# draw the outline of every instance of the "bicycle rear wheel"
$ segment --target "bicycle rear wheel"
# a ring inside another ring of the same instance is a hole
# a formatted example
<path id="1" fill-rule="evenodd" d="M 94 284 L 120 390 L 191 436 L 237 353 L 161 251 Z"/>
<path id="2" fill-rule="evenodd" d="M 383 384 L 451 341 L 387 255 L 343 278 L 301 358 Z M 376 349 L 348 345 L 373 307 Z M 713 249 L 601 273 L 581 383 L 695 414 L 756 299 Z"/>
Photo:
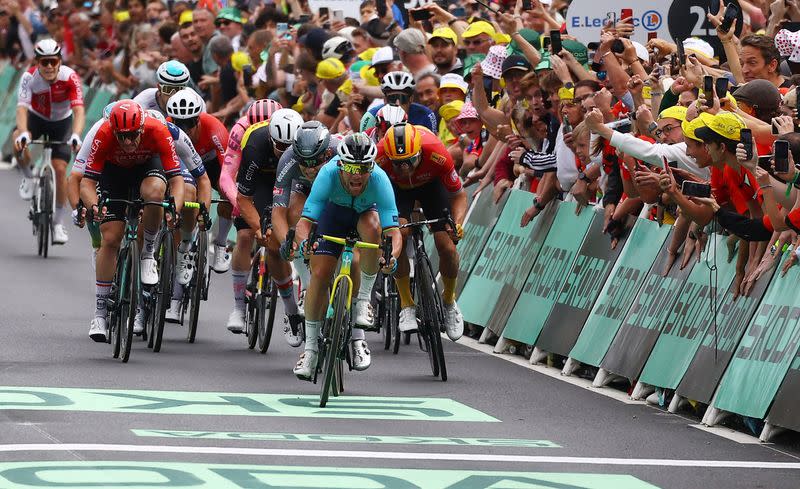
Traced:
<path id="1" fill-rule="evenodd" d="M 392 339 L 392 350 L 393 354 L 397 354 L 399 350 L 401 334 L 399 328 L 399 313 L 400 309 L 399 298 L 396 283 L 393 277 L 389 277 L 387 287 L 387 302 L 386 306 L 388 317 L 388 324 Z"/>
<path id="2" fill-rule="evenodd" d="M 419 281 L 418 285 L 416 289 L 417 295 L 417 307 L 422 309 L 421 320 L 418 331 L 419 338 L 421 345 L 428 355 L 432 373 L 435 377 L 439 377 L 439 370 L 438 357 L 435 351 L 435 339 L 432 337 L 436 334 L 434 320 L 434 306 L 431 300 L 431 279 L 422 263 L 417 258 L 415 267 L 416 266 L 415 280 Z"/>
<path id="3" fill-rule="evenodd" d="M 159 257 L 159 281 L 153 289 L 155 294 L 154 309 L 151 313 L 151 317 L 153 322 L 153 352 L 160 352 L 162 344 L 166 312 L 170 304 L 172 293 L 174 274 L 174 239 L 171 231 L 163 227 L 159 234 L 155 249 Z"/>
<path id="4" fill-rule="evenodd" d="M 342 361 L 341 356 L 343 352 L 344 331 L 348 326 L 349 320 L 348 299 L 350 284 L 348 280 L 340 280 L 336 289 L 334 299 L 334 318 L 325 321 L 326 330 L 322 340 L 326 342 L 326 353 L 324 357 L 323 374 L 320 398 L 320 407 L 325 408 L 330 394 L 338 395 L 340 383 L 336 378 L 336 371 L 342 372 L 341 366 L 337 370 L 337 363 Z"/>
<path id="5" fill-rule="evenodd" d="M 121 337 L 120 333 L 122 312 L 121 308 L 124 288 L 124 282 L 127 278 L 128 248 L 124 246 L 120 251 L 117 259 L 117 263 L 110 304 L 108 305 L 109 315 L 109 324 L 110 342 L 112 346 L 112 352 L 113 358 L 119 358 L 121 346 Z"/>
<path id="6" fill-rule="evenodd" d="M 45 168 L 40 177 L 41 201 L 40 199 L 39 233 L 41 256 L 47 258 L 50 244 L 53 215 L 53 200 L 54 198 L 52 184 L 53 179 L 52 172 L 49 168 Z"/>
<path id="7" fill-rule="evenodd" d="M 274 325 L 277 303 L 278 293 L 276 284 L 271 279 L 268 295 L 262 297 L 263 303 L 266 310 L 262 309 L 259 317 L 258 326 L 258 348 L 260 353 L 265 354 L 269 348 Z"/>
<path id="8" fill-rule="evenodd" d="M 119 333 L 120 337 L 121 359 L 123 363 L 128 362 L 130 356 L 133 339 L 133 332 L 140 287 L 139 252 L 137 241 L 130 241 L 129 250 L 123 275 L 124 279 L 120 284 L 120 312 L 119 316 L 120 329 Z"/>
<path id="9" fill-rule="evenodd" d="M 431 318 L 431 327 L 429 330 L 431 337 L 431 345 L 433 352 L 436 357 L 440 376 L 443 382 L 447 380 L 447 374 L 441 334 L 445 324 L 444 309 L 442 298 L 433 274 L 432 265 L 426 256 L 422 264 L 424 270 L 424 274 L 430 281 L 430 292 L 428 293 Z"/>
<path id="10" fill-rule="evenodd" d="M 196 243 L 196 254 L 197 258 L 196 267 L 191 290 L 189 325 L 187 333 L 187 339 L 189 343 L 194 343 L 196 336 L 201 300 L 203 299 L 204 289 L 206 283 L 208 242 L 208 236 L 206 231 L 200 231 Z"/>
<path id="11" fill-rule="evenodd" d="M 262 311 L 260 315 L 260 306 L 259 302 L 264 293 L 258 293 L 257 287 L 260 271 L 260 264 L 258 252 L 253 258 L 253 260 L 250 277 L 246 289 L 246 330 L 248 349 L 254 349 L 257 343 L 260 318 L 264 315 Z M 263 272 L 264 280 L 269 280 L 265 269 Z"/>

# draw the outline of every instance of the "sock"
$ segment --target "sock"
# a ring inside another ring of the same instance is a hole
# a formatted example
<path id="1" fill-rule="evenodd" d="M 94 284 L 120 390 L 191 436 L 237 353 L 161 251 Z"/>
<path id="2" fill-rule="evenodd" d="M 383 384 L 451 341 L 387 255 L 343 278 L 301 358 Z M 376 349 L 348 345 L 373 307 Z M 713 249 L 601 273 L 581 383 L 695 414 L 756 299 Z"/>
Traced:
<path id="1" fill-rule="evenodd" d="M 245 308 L 244 300 L 248 271 L 239 271 L 233 270 L 232 272 L 233 292 L 234 290 L 235 308 L 239 311 L 244 312 Z"/>
<path id="2" fill-rule="evenodd" d="M 457 281 L 457 277 L 451 278 L 442 276 L 443 286 L 444 284 L 443 297 L 443 301 L 445 305 L 449 305 L 455 303 L 455 292 Z"/>
<path id="3" fill-rule="evenodd" d="M 233 220 L 219 216 L 217 217 L 218 227 L 218 232 L 214 239 L 214 243 L 220 246 L 226 246 L 227 242 L 227 237 L 231 228 Z"/>
<path id="4" fill-rule="evenodd" d="M 144 229 L 144 246 L 142 252 L 142 258 L 152 258 L 155 252 L 154 243 L 157 233 L 157 231 L 151 231 L 147 229 Z"/>
<path id="5" fill-rule="evenodd" d="M 355 328 L 355 327 L 352 329 L 351 340 L 355 341 L 356 340 L 365 340 L 365 332 L 363 329 Z"/>
<path id="6" fill-rule="evenodd" d="M 293 315 L 298 313 L 298 309 L 294 294 L 292 277 L 290 276 L 280 280 L 275 280 L 278 290 L 280 296 L 284 305 L 285 311 L 287 315 Z"/>
<path id="7" fill-rule="evenodd" d="M 183 286 L 178 283 L 177 279 L 173 280 L 172 300 L 178 300 L 182 299 L 183 295 Z M 176 276 L 177 274 L 177 268 L 176 270 Z"/>
<path id="8" fill-rule="evenodd" d="M 361 274 L 361 281 L 359 290 L 357 300 L 361 300 L 370 301 L 371 297 L 372 290 L 376 279 L 377 274 L 370 275 L 362 271 Z"/>
<path id="9" fill-rule="evenodd" d="M 294 267 L 300 279 L 301 287 L 303 290 L 307 289 L 308 285 L 310 282 L 310 273 L 308 267 L 302 258 L 296 258 L 293 263 L 294 263 Z"/>
<path id="10" fill-rule="evenodd" d="M 323 321 L 321 320 L 306 320 L 305 324 L 306 332 L 306 337 L 305 350 L 310 351 L 318 352 L 318 343 L 319 331 Z"/>
<path id="11" fill-rule="evenodd" d="M 96 283 L 96 304 L 95 317 L 99 317 L 105 319 L 107 315 L 107 306 L 106 301 L 110 294 L 112 282 L 108 281 L 98 281 Z"/>
<path id="12" fill-rule="evenodd" d="M 411 292 L 410 285 L 410 277 L 394 277 L 397 285 L 398 293 L 400 297 L 400 304 L 401 308 L 411 307 L 415 305 Z"/>
<path id="13" fill-rule="evenodd" d="M 65 211 L 65 207 L 61 206 L 56 206 L 56 207 L 53 219 L 53 225 L 58 224 L 63 225 L 63 220 L 66 212 Z"/>
<path id="14" fill-rule="evenodd" d="M 25 178 L 33 178 L 33 174 L 32 169 L 30 163 L 29 165 L 23 166 L 20 165 L 19 167 L 22 173 Z"/>

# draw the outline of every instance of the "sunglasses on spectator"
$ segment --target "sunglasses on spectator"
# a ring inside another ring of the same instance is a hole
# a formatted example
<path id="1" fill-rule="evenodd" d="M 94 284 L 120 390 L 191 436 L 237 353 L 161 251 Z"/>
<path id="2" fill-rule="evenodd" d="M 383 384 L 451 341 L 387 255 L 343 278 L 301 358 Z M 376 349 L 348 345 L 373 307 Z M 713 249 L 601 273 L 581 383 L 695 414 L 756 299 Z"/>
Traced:
<path id="1" fill-rule="evenodd" d="M 174 124 L 181 129 L 185 131 L 190 130 L 194 128 L 198 125 L 199 121 L 199 117 L 193 117 L 195 118 L 181 119 L 173 119 Z"/>
<path id="2" fill-rule="evenodd" d="M 367 174 L 371 173 L 372 169 L 372 165 L 364 165 L 358 164 L 342 163 L 340 166 L 341 170 L 347 173 L 355 175 L 360 175 Z"/>
<path id="3" fill-rule="evenodd" d="M 58 65 L 61 61 L 59 58 L 42 58 L 38 61 L 41 66 L 46 67 L 54 67 Z"/>
<path id="4" fill-rule="evenodd" d="M 8 15 L 8 12 L 4 10 L 0 10 L 0 17 L 4 17 Z"/>
<path id="5" fill-rule="evenodd" d="M 226 26 L 232 23 L 231 22 L 231 21 L 226 19 L 222 19 L 215 22 L 216 26 Z"/>
<path id="6" fill-rule="evenodd" d="M 184 87 L 172 85 L 159 85 L 159 90 L 163 95 L 170 96 L 174 95 L 176 93 Z"/>
<path id="7" fill-rule="evenodd" d="M 136 142 L 140 136 L 141 136 L 142 132 L 138 130 L 134 131 L 130 131 L 116 132 L 115 135 L 118 141 L 118 142 L 122 143 L 126 141 Z"/>
<path id="8" fill-rule="evenodd" d="M 484 39 L 477 39 L 473 40 L 465 39 L 463 42 L 465 46 L 476 45 L 480 45 L 488 41 Z"/>
<path id="9" fill-rule="evenodd" d="M 405 104 L 409 102 L 410 98 L 409 96 L 403 93 L 392 93 L 385 96 L 386 102 L 390 105 L 401 105 Z"/>

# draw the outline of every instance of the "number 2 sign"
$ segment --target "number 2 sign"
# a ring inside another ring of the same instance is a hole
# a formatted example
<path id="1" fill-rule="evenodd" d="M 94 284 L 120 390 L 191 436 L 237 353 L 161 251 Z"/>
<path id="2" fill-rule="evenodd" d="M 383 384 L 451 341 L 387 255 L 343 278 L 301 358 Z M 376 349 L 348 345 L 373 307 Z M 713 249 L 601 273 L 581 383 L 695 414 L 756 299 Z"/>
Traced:
<path id="1" fill-rule="evenodd" d="M 716 34 L 716 30 L 706 17 L 710 3 L 718 5 L 718 2 L 710 2 L 706 0 L 675 0 L 670 7 L 668 15 L 668 24 L 670 35 L 676 40 L 682 40 L 692 37 L 697 37 L 707 42 L 714 48 L 715 54 L 721 62 L 725 60 L 724 50 Z M 737 36 L 741 34 L 742 26 L 742 15 L 741 8 L 737 20 L 735 32 Z M 734 3 L 738 5 L 738 0 L 730 0 Z M 710 12 L 715 14 L 718 12 Z"/>

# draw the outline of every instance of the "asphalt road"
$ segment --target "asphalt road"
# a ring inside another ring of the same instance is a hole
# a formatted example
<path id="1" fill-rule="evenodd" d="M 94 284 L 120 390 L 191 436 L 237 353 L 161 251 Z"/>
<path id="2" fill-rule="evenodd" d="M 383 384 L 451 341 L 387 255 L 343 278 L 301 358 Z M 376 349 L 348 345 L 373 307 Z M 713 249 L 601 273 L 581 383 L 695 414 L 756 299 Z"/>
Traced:
<path id="1" fill-rule="evenodd" d="M 230 275 L 213 275 L 210 299 L 204 306 L 196 344 L 187 344 L 183 328 L 169 325 L 161 353 L 154 354 L 138 341 L 127 365 L 112 359 L 109 345 L 92 343 L 87 332 L 95 297 L 87 232 L 73 228 L 69 245 L 53 249 L 47 261 L 37 257 L 26 216 L 27 205 L 16 198 L 17 175 L 2 171 L 0 185 L 4 211 L 0 216 L 0 469 L 0 487 L 160 487 L 501 488 L 798 488 L 800 455 L 788 442 L 768 445 L 740 443 L 691 427 L 698 422 L 643 405 L 625 403 L 513 364 L 466 346 L 446 342 L 449 378 L 446 384 L 431 377 L 426 356 L 413 346 L 402 347 L 399 356 L 384 351 L 377 335 L 370 335 L 374 363 L 367 372 L 346 374 L 346 394 L 323 410 L 316 408 L 318 386 L 296 380 L 290 371 L 300 350 L 287 346 L 278 326 L 267 356 L 246 349 L 244 337 L 227 333 L 224 323 L 232 305 Z"/>

